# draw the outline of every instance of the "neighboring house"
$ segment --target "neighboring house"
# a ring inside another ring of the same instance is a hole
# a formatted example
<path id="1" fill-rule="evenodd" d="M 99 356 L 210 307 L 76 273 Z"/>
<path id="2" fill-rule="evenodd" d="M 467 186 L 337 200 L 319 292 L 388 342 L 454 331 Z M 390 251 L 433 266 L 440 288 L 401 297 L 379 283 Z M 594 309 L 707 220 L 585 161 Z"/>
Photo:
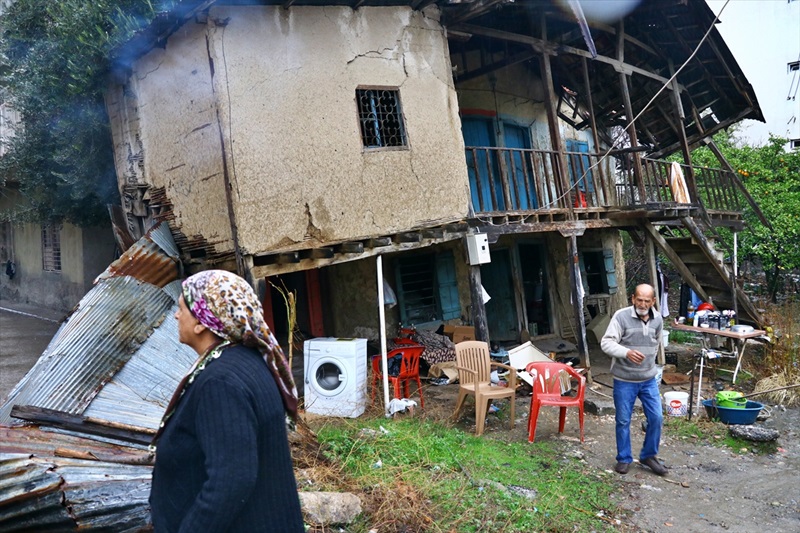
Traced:
<path id="1" fill-rule="evenodd" d="M 379 337 L 375 256 L 383 255 L 384 275 L 398 295 L 398 305 L 387 311 L 391 327 L 449 322 L 474 323 L 479 338 L 516 343 L 531 336 L 573 339 L 585 354 L 585 325 L 594 317 L 627 305 L 620 231 L 646 243 L 655 280 L 655 248 L 666 254 L 693 288 L 722 307 L 738 306 L 744 319 L 758 323 L 760 315 L 736 286 L 713 243 L 714 226 L 742 229 L 741 205 L 749 200 L 733 172 L 691 167 L 689 149 L 743 118 L 763 120 L 755 95 L 715 28 L 672 83 L 668 79 L 689 58 L 715 19 L 703 0 L 654 0 L 643 4 L 615 25 L 589 21 L 595 59 L 575 17 L 546 2 L 357 1 L 352 5 L 291 0 L 286 2 L 183 1 L 119 50 L 107 94 L 125 225 L 132 241 L 158 221 L 167 220 L 189 271 L 224 267 L 246 275 L 261 291 L 270 320 L 280 335 L 285 311 L 273 285 L 298 290 L 298 327 L 308 335 Z M 676 202 L 669 180 L 675 168 L 659 158 L 681 151 L 689 202 Z M 491 262 L 470 264 L 467 244 L 479 233 L 489 238 Z M 633 116 L 638 118 L 622 145 L 608 150 Z M 492 297 L 484 306 L 480 286 Z"/>
<path id="2" fill-rule="evenodd" d="M 67 312 L 92 288 L 95 277 L 102 272 L 115 257 L 116 244 L 110 226 L 81 228 L 68 223 L 56 224 L 20 223 L 6 217 L 24 208 L 26 200 L 13 183 L 0 187 L 0 268 L 0 306 L 6 301 L 44 307 L 51 310 Z"/>
<path id="3" fill-rule="evenodd" d="M 27 203 L 16 182 L 6 177 L 0 177 L 0 307 L 4 301 L 28 304 L 65 312 L 69 311 L 93 285 L 94 278 L 104 270 L 115 257 L 116 244 L 110 226 L 82 228 L 68 223 L 58 224 L 44 224 L 15 221 L 24 211 Z M 7 142 L 14 134 L 14 129 L 21 122 L 18 113 L 6 104 L 0 104 L 0 156 L 5 155 Z"/>

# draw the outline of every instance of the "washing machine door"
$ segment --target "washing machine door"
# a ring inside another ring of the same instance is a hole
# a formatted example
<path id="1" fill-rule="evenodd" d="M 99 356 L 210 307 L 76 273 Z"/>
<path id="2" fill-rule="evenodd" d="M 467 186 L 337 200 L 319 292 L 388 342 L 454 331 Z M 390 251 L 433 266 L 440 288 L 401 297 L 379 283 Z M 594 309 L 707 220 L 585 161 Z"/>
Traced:
<path id="1" fill-rule="evenodd" d="M 310 384 L 316 393 L 322 396 L 329 397 L 334 397 L 342 393 L 347 387 L 349 378 L 347 368 L 340 361 L 335 358 L 327 357 L 322 357 L 314 363 L 311 369 L 311 380 Z"/>

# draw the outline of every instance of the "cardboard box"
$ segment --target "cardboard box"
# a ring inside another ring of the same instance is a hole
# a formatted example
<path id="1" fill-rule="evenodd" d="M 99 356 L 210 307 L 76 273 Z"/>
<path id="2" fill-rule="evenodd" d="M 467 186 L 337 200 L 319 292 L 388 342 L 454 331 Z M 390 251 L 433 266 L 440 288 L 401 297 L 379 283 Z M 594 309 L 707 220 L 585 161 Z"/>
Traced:
<path id="1" fill-rule="evenodd" d="M 451 339 L 456 344 L 463 341 L 474 340 L 476 339 L 475 334 L 474 327 L 470 326 L 465 326 L 445 325 L 443 331 L 444 335 Z"/>

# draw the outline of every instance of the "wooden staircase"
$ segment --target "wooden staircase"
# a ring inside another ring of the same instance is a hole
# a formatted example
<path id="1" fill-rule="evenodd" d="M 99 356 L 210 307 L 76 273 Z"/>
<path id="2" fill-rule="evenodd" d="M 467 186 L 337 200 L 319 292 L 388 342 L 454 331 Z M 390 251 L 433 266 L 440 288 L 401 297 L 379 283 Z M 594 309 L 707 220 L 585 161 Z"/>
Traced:
<path id="1" fill-rule="evenodd" d="M 717 309 L 738 309 L 738 316 L 740 321 L 756 325 L 763 325 L 763 318 L 744 291 L 738 285 L 735 291 L 738 306 L 734 307 L 732 282 L 733 276 L 730 261 L 725 261 L 724 254 L 715 247 L 714 238 L 708 238 L 699 224 L 692 218 L 687 217 L 680 220 L 685 231 L 685 235 L 664 237 L 650 222 L 644 222 L 644 229 L 655 241 L 657 245 L 680 273 L 684 281 L 689 284 L 704 301 L 711 301 Z"/>

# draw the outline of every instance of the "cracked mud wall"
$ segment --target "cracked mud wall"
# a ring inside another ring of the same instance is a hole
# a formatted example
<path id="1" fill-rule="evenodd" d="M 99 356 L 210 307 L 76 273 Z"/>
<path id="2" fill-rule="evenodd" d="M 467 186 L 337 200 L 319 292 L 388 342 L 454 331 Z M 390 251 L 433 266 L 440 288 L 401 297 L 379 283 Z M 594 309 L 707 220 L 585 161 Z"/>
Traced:
<path id="1" fill-rule="evenodd" d="M 167 199 L 172 205 L 172 226 L 189 238 L 201 238 L 209 243 L 220 253 L 233 251 L 233 244 L 224 187 L 222 150 L 206 38 L 206 25 L 191 21 L 170 37 L 164 48 L 155 48 L 134 63 L 132 70 L 121 83 L 112 84 L 106 98 L 113 136 L 118 184 L 122 192 L 127 187 L 146 186 L 165 189 Z"/>
<path id="2" fill-rule="evenodd" d="M 432 9 L 423 14 L 405 7 L 363 7 L 355 11 L 347 7 L 216 6 L 209 13 L 209 42 L 215 68 L 214 82 L 224 134 L 241 247 L 252 253 L 307 248 L 322 244 L 398 232 L 432 222 L 446 222 L 462 218 L 467 212 L 468 182 L 456 97 L 452 82 L 446 37 Z M 409 145 L 408 149 L 365 151 L 362 144 L 354 91 L 360 87 L 399 88 Z"/>

